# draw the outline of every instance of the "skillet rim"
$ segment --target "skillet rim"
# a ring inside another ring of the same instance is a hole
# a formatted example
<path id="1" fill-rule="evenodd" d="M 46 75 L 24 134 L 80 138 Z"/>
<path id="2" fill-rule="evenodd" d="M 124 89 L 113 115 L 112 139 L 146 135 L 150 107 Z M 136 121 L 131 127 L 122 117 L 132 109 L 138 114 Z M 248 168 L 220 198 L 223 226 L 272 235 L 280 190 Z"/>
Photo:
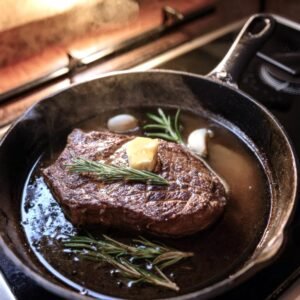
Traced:
<path id="1" fill-rule="evenodd" d="M 275 244 L 267 245 L 266 249 L 271 249 L 275 246 L 275 249 L 260 259 L 249 260 L 248 264 L 226 278 L 200 290 L 186 294 L 173 297 L 167 299 L 179 300 L 196 299 L 206 299 L 220 294 L 233 288 L 240 284 L 271 263 L 277 257 L 283 246 L 286 236 L 286 231 L 288 226 L 292 219 L 296 206 L 296 200 L 299 189 L 299 164 L 294 147 L 286 131 L 283 126 L 269 110 L 250 96 L 233 85 L 214 79 L 209 76 L 204 76 L 183 71 L 179 71 L 159 69 L 143 71 L 126 70 L 110 72 L 82 81 L 84 82 L 71 83 L 71 85 L 53 93 L 43 98 L 28 108 L 10 127 L 0 141 L 0 147 L 4 144 L 6 139 L 18 124 L 22 122 L 26 117 L 35 107 L 43 102 L 50 101 L 55 96 L 80 85 L 83 85 L 88 82 L 99 80 L 103 78 L 119 76 L 126 76 L 127 74 L 162 73 L 168 75 L 190 77 L 212 82 L 213 84 L 220 85 L 243 97 L 244 101 L 250 101 L 267 116 L 271 119 L 272 123 L 279 129 L 281 135 L 285 140 L 292 158 L 293 174 L 294 182 L 292 183 L 293 191 L 291 196 L 292 200 L 290 204 L 286 215 L 278 231 L 272 240 Z M 87 295 L 83 295 L 76 291 L 74 291 L 66 285 L 65 286 L 57 284 L 46 279 L 41 275 L 23 263 L 5 243 L 0 232 L 0 246 L 6 256 L 28 276 L 44 288 L 54 293 L 67 299 L 72 299 L 76 298 L 81 300 L 96 299 Z M 122 299 L 111 296 L 100 294 L 102 299 L 109 299 L 113 300 Z M 264 233 L 256 247 L 257 248 L 263 239 Z"/>

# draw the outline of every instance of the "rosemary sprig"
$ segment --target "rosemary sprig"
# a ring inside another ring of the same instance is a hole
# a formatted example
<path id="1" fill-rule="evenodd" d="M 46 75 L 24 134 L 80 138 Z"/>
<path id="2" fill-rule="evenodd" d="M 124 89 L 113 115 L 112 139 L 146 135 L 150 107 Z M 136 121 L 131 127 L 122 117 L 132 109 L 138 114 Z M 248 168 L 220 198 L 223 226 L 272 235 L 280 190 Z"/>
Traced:
<path id="1" fill-rule="evenodd" d="M 103 240 L 96 239 L 91 236 L 75 236 L 70 238 L 64 242 L 64 247 L 81 256 L 82 258 L 98 262 L 107 262 L 116 268 L 122 276 L 135 282 L 146 282 L 151 284 L 160 286 L 178 291 L 179 287 L 166 276 L 162 271 L 163 268 L 174 264 L 185 258 L 193 256 L 193 253 L 189 252 L 182 252 L 166 246 L 162 244 L 153 243 L 141 237 L 138 239 L 134 239 L 132 245 L 125 244 L 103 234 Z M 148 270 L 146 267 L 147 263 L 153 265 L 152 270 Z"/>
<path id="2" fill-rule="evenodd" d="M 179 117 L 180 113 L 180 109 L 177 110 L 173 123 L 170 115 L 166 115 L 163 110 L 160 108 L 158 110 L 158 115 L 147 113 L 148 118 L 155 122 L 154 124 L 147 124 L 142 128 L 145 130 L 151 129 L 149 130 L 156 129 L 160 131 L 156 132 L 150 132 L 146 131 L 145 134 L 148 136 L 152 137 L 156 137 L 169 140 L 178 143 L 183 144 L 183 140 L 180 131 Z"/>
<path id="3" fill-rule="evenodd" d="M 162 177 L 154 173 L 147 171 L 143 171 L 127 167 L 116 166 L 107 164 L 97 161 L 93 161 L 82 158 L 75 158 L 72 164 L 67 165 L 68 169 L 72 172 L 85 173 L 95 174 L 99 179 L 105 182 L 124 181 L 129 182 L 141 182 L 156 185 L 168 185 L 168 181 Z"/>

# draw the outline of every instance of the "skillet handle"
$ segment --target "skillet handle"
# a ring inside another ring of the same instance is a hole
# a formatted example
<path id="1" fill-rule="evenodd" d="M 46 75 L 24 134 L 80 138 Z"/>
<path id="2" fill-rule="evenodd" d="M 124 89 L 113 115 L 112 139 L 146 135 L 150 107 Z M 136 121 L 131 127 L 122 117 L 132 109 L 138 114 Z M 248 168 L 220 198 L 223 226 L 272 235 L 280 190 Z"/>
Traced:
<path id="1" fill-rule="evenodd" d="M 241 30 L 235 41 L 223 59 L 216 68 L 209 73 L 208 77 L 236 87 L 239 77 L 255 54 L 261 47 L 273 31 L 275 26 L 276 21 L 272 16 L 264 14 L 258 14 L 253 16 L 249 19 Z"/>

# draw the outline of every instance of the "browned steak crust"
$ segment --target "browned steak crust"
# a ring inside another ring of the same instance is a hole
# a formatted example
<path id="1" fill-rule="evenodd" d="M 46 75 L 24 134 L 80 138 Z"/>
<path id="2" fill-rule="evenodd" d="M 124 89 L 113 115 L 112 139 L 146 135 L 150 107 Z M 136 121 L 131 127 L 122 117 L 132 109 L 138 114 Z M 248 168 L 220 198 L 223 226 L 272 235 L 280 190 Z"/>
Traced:
<path id="1" fill-rule="evenodd" d="M 70 173 L 65 166 L 71 163 L 73 157 L 80 157 L 95 160 L 103 160 L 107 163 L 119 165 L 128 163 L 124 144 L 134 137 L 110 133 L 93 131 L 86 133 L 76 128 L 69 136 L 66 147 L 57 160 L 50 166 L 43 170 L 44 177 L 73 224 L 77 225 L 88 224 L 102 224 L 122 228 L 128 228 L 166 236 L 184 236 L 200 231 L 215 221 L 222 212 L 226 203 L 226 195 L 224 187 L 216 176 L 198 159 L 192 155 L 183 147 L 177 144 L 160 140 L 158 152 L 158 160 L 155 171 L 170 182 L 170 186 L 156 186 L 139 183 L 127 183 L 123 182 L 105 183 L 87 176 L 75 173 Z"/>

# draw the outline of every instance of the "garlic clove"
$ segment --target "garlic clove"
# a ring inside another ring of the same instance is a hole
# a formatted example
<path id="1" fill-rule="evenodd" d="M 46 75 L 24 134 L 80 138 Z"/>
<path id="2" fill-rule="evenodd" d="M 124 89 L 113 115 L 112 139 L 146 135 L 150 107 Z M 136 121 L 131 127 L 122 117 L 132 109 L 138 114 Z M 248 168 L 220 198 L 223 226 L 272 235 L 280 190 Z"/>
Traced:
<path id="1" fill-rule="evenodd" d="M 138 127 L 138 120 L 133 116 L 129 114 L 120 114 L 113 117 L 108 120 L 107 125 L 108 129 L 113 132 L 122 133 L 134 130 L 135 129 Z"/>
<path id="2" fill-rule="evenodd" d="M 207 142 L 208 138 L 212 138 L 214 134 L 213 133 L 210 129 L 204 128 L 200 128 L 202 129 L 193 130 L 195 131 L 191 132 L 188 138 L 188 145 L 189 149 L 201 156 L 205 158 L 208 154 L 207 146 Z"/>

